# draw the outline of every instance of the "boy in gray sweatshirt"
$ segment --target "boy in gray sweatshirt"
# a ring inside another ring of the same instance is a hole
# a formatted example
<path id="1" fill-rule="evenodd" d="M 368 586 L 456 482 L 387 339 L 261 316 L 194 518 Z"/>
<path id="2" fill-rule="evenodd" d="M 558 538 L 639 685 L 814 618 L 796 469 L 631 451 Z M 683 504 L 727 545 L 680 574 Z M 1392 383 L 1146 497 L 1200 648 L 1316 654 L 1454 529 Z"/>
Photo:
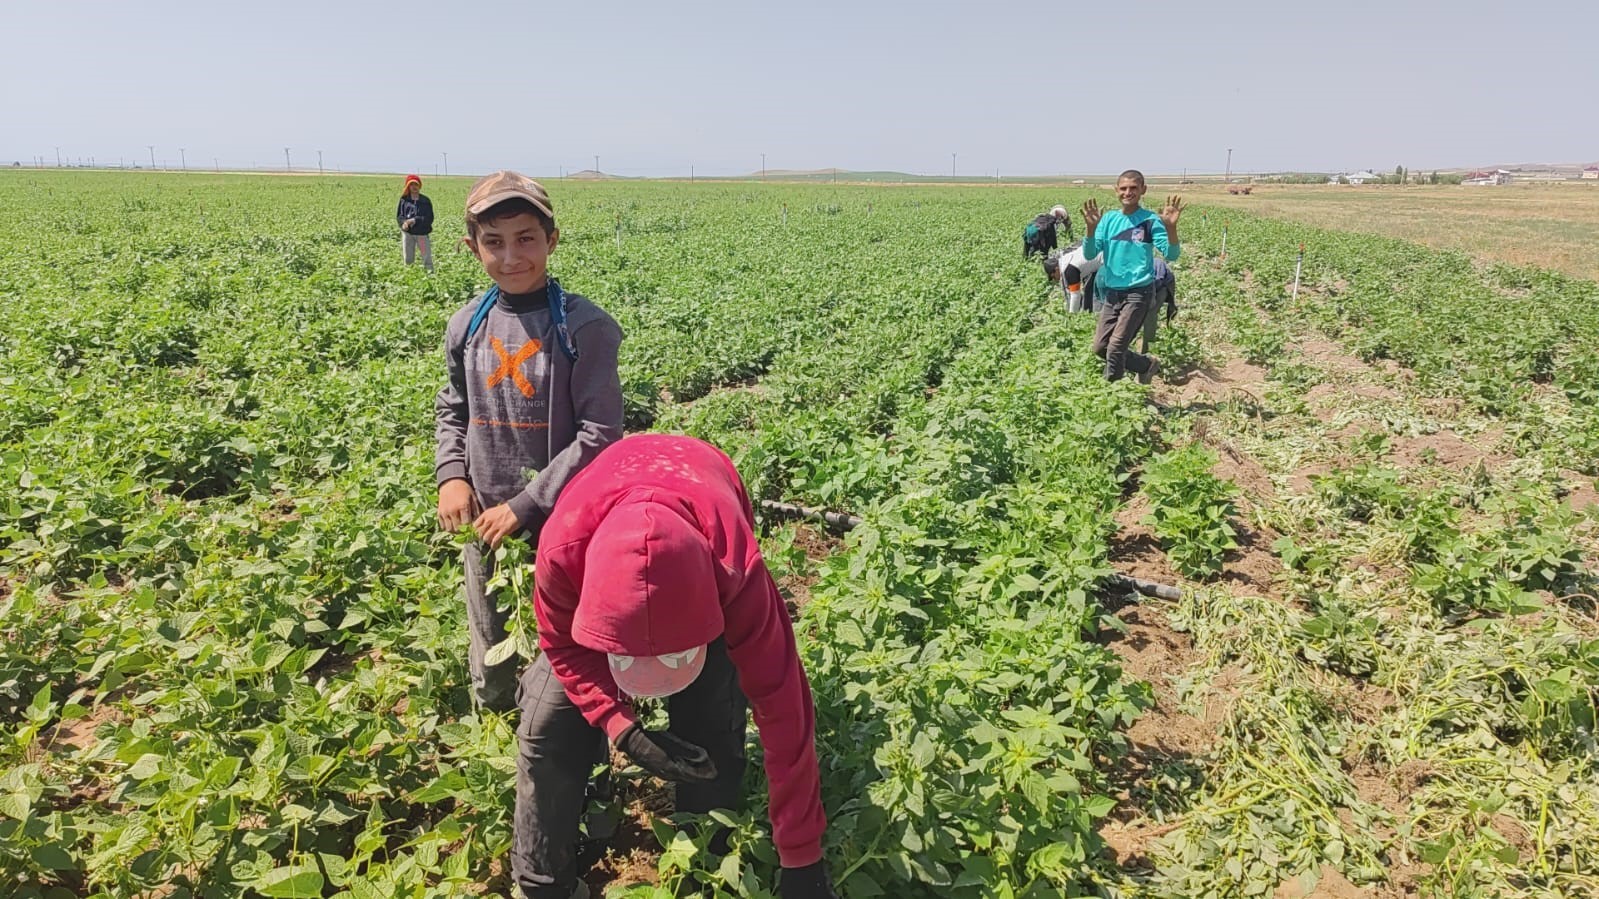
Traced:
<path id="1" fill-rule="evenodd" d="M 500 171 L 482 178 L 471 188 L 466 205 L 467 244 L 496 285 L 451 316 L 444 341 L 449 383 L 436 395 L 436 479 L 439 489 L 438 522 L 451 532 L 471 523 L 479 536 L 462 551 L 470 639 L 469 662 L 475 700 L 487 708 L 503 711 L 515 707 L 517 661 L 514 657 L 492 667 L 486 664 L 488 650 L 505 639 L 508 610 L 502 612 L 485 585 L 492 574 L 493 558 L 483 547 L 495 548 L 507 535 L 522 534 L 535 546 L 541 529 L 566 482 L 622 433 L 623 405 L 617 358 L 623 332 L 610 316 L 587 299 L 565 291 L 548 274 L 548 260 L 560 237 L 550 200 L 542 185 L 516 172 Z"/>

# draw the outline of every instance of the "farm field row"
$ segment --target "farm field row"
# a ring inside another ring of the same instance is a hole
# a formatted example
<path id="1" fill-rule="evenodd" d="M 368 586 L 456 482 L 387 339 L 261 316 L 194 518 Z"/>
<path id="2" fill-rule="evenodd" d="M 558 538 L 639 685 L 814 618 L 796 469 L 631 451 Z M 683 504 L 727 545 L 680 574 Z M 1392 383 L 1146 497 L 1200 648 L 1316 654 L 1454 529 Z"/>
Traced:
<path id="1" fill-rule="evenodd" d="M 1213 537 L 1232 545 L 1219 572 L 1171 605 L 1140 604 L 1117 611 L 1127 633 L 1116 642 L 1132 673 L 1153 683 L 1157 706 L 1131 729 L 1133 781 L 1104 835 L 1132 877 L 1128 894 L 1188 895 L 1567 896 L 1593 893 L 1599 837 L 1593 728 L 1599 633 L 1594 618 L 1599 549 L 1599 492 L 1573 423 L 1588 401 L 1545 381 L 1511 404 L 1483 403 L 1480 376 L 1461 377 L 1462 363 L 1439 369 L 1418 355 L 1410 369 L 1373 350 L 1377 334 L 1402 327 L 1362 307 L 1352 260 L 1371 259 L 1385 242 L 1359 242 L 1349 258 L 1316 259 L 1299 297 L 1243 253 L 1189 267 L 1186 315 L 1207 363 L 1156 389 L 1164 443 L 1222 482 L 1230 529 Z M 1146 490 L 1119 513 L 1112 563 L 1157 581 L 1182 576 Z M 1461 360 L 1493 353 L 1499 324 L 1486 320 L 1450 339 Z M 1259 222 L 1286 242 L 1328 240 L 1325 233 Z M 1400 281 L 1383 303 L 1424 295 Z M 1412 328 L 1433 326 L 1423 313 Z"/>
<path id="2" fill-rule="evenodd" d="M 1175 378 L 1153 389 L 1101 381 L 1085 316 L 1068 316 L 1018 249 L 1019 224 L 1050 203 L 1089 196 L 1055 189 L 561 183 L 556 274 L 620 319 L 628 426 L 696 433 L 732 453 L 754 495 L 855 512 L 866 522 L 842 541 L 774 522 L 763 546 L 797 609 L 801 649 L 815 690 L 830 862 L 843 896 L 1262 895 L 1304 878 L 1431 895 L 1562 895 L 1593 887 L 1595 685 L 1593 476 L 1599 465 L 1599 325 L 1591 282 L 1229 213 L 1228 256 L 1220 258 L 1220 210 L 1198 207 L 1184 220 L 1183 313 L 1157 347 Z M 470 709 L 454 543 L 432 527 L 431 417 L 444 319 L 487 281 L 471 257 L 447 251 L 461 225 L 442 214 L 436 275 L 400 267 L 387 186 L 370 180 L 24 174 L 3 176 L 17 213 L 0 226 L 0 347 L 10 362 L 0 388 L 0 564 L 0 875 L 20 895 L 466 895 L 504 891 L 514 734 L 506 719 Z M 628 775 L 630 857 L 602 862 L 594 884 L 661 897 L 692 884 L 728 895 L 769 896 L 775 867 L 753 764 L 750 797 L 726 859 L 653 817 L 661 794 Z M 1181 603 L 1125 606 L 1104 580 L 1118 566 L 1190 586 Z M 1444 430 L 1493 440 L 1480 471 L 1406 442 Z M 1414 785 L 1394 803 L 1351 787 L 1363 778 Z M 467 184 L 445 180 L 429 191 L 440 211 L 459 209 Z M 1298 241 L 1312 245 L 1298 301 L 1286 298 Z M 1149 739 L 1168 724 L 1193 740 L 1177 748 Z M 1173 649 L 1155 668 L 1138 635 Z M 1232 372 L 1249 384 L 1206 393 Z"/>

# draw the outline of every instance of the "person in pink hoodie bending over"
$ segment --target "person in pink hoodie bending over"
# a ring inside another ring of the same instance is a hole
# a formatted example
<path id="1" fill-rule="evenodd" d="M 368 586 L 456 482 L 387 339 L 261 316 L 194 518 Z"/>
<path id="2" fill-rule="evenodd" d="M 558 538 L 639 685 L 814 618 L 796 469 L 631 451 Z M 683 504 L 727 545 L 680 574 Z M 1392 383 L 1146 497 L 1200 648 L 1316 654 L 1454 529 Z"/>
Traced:
<path id="1" fill-rule="evenodd" d="M 588 895 L 576 869 L 576 849 L 586 785 L 609 740 L 643 770 L 675 784 L 676 811 L 697 813 L 741 807 L 747 708 L 752 709 L 764 751 L 773 836 L 783 870 L 778 893 L 784 899 L 835 899 L 820 845 L 826 822 L 820 795 L 813 702 L 786 608 L 759 550 L 750 500 L 730 458 L 708 443 L 678 435 L 643 435 L 625 438 L 605 449 L 564 487 L 544 528 L 537 552 L 534 599 L 541 653 L 522 675 L 519 693 L 521 713 L 512 867 L 517 882 L 529 899 L 564 899 Z M 666 731 L 645 730 L 631 706 L 630 697 L 667 697 L 670 725 Z"/>

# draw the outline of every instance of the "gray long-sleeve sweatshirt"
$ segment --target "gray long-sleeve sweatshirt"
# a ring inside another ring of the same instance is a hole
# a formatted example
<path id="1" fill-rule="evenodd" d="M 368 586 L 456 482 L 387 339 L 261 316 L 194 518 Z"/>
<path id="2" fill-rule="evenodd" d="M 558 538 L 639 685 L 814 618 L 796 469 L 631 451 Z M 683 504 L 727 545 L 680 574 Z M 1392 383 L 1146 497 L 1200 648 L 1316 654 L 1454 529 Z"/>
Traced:
<path id="1" fill-rule="evenodd" d="M 584 297 L 566 292 L 568 328 L 580 356 L 575 362 L 561 351 L 544 292 L 525 297 L 501 296 L 469 343 L 465 333 L 479 299 L 474 299 L 449 319 L 444 346 L 449 381 L 436 397 L 436 478 L 438 485 L 455 478 L 466 478 L 484 509 L 506 502 L 534 542 L 566 482 L 623 433 L 623 402 L 617 364 L 622 331 L 613 318 Z"/>

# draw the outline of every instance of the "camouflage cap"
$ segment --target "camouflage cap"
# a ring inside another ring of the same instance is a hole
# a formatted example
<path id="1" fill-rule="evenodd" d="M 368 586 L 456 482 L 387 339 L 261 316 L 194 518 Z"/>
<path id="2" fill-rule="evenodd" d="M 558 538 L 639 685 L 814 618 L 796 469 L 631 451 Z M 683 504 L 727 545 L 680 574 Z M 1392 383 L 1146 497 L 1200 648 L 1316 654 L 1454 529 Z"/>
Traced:
<path id="1" fill-rule="evenodd" d="M 526 200 L 545 215 L 553 222 L 555 218 L 552 204 L 546 191 L 540 183 L 516 171 L 502 170 L 483 177 L 472 186 L 466 202 L 466 211 L 469 216 L 477 216 L 497 204 L 506 200 L 518 198 Z"/>

